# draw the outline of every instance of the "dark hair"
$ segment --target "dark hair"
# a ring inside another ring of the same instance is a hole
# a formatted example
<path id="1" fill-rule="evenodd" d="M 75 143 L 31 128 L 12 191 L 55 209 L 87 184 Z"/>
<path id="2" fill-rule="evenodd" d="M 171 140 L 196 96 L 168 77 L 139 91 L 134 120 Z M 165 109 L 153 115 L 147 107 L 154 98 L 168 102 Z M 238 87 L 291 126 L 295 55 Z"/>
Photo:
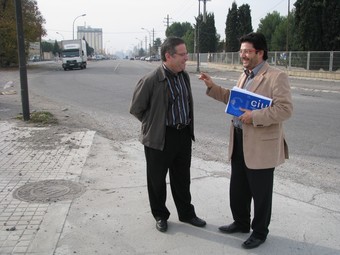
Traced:
<path id="1" fill-rule="evenodd" d="M 257 50 L 263 50 L 264 52 L 263 59 L 266 60 L 268 59 L 268 50 L 267 43 L 265 37 L 262 33 L 258 33 L 252 32 L 248 34 L 242 36 L 239 40 L 241 44 L 245 42 L 252 43 L 254 48 Z"/>
<path id="2" fill-rule="evenodd" d="M 166 60 L 165 54 L 168 53 L 171 55 L 172 55 L 176 53 L 176 47 L 181 44 L 185 44 L 184 40 L 178 37 L 173 37 L 173 36 L 165 39 L 165 40 L 161 46 L 161 58 L 163 61 L 167 61 Z"/>

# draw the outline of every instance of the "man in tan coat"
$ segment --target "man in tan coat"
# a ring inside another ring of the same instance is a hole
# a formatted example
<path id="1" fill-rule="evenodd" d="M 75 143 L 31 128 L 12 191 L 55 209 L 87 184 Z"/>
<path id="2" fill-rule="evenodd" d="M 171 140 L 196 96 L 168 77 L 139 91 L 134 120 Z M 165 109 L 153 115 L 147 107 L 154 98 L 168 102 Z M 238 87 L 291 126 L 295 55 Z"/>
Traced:
<path id="1" fill-rule="evenodd" d="M 239 232 L 244 233 L 249 233 L 251 227 L 253 231 L 249 238 L 242 244 L 242 248 L 249 249 L 256 248 L 265 241 L 269 232 L 269 225 L 271 217 L 273 184 L 273 175 L 275 167 L 283 163 L 288 156 L 288 149 L 283 130 L 282 123 L 291 116 L 293 108 L 290 88 L 287 75 L 280 70 L 272 67 L 266 62 L 268 55 L 268 50 L 265 38 L 262 33 L 251 33 L 240 37 L 240 57 L 244 68 L 244 72 L 238 81 L 236 86 L 273 99 L 270 107 L 252 111 L 244 109 L 241 116 L 233 118 L 231 122 L 229 145 L 229 160 L 231 160 L 230 205 L 234 221 L 231 225 L 220 226 L 220 231 L 230 234 Z M 208 74 L 202 72 L 200 79 L 204 81 L 207 87 L 207 95 L 228 105 L 230 90 L 216 85 Z M 254 202 L 254 217 L 251 222 L 251 202 L 252 198 Z"/>

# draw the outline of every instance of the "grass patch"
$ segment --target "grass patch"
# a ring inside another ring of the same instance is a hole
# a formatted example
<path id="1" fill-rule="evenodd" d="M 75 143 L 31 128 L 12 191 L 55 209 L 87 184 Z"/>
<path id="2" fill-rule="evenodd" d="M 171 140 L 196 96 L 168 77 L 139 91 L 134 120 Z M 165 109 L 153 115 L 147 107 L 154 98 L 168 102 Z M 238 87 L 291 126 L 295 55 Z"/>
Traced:
<path id="1" fill-rule="evenodd" d="M 46 125 L 47 124 L 58 124 L 58 120 L 56 119 L 52 113 L 45 111 L 36 111 L 38 112 L 33 112 L 30 114 L 30 118 L 29 123 L 42 124 Z M 23 116 L 21 115 L 17 117 L 22 120 L 23 118 Z"/>
<path id="2" fill-rule="evenodd" d="M 52 113 L 44 111 L 39 111 L 41 112 L 35 112 L 31 113 L 30 120 L 31 123 L 51 124 L 57 124 L 58 122 L 57 120 Z"/>

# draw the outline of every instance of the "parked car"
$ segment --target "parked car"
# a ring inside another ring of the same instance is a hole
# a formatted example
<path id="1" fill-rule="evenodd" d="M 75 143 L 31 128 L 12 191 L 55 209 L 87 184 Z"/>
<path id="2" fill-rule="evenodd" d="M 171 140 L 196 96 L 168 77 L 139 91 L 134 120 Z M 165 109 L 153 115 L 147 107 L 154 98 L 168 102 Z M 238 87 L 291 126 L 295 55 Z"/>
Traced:
<path id="1" fill-rule="evenodd" d="M 159 56 L 153 55 L 150 57 L 150 56 L 145 58 L 145 61 L 151 61 L 149 62 L 156 61 L 160 61 L 161 60 Z"/>
<path id="2" fill-rule="evenodd" d="M 36 62 L 40 61 L 40 56 L 38 55 L 33 55 L 29 60 L 29 61 Z"/>
<path id="3" fill-rule="evenodd" d="M 104 60 L 105 59 L 104 55 L 98 54 L 100 55 L 96 55 L 95 58 L 97 60 Z"/>
<path id="4" fill-rule="evenodd" d="M 150 61 L 160 61 L 161 60 L 159 56 L 155 55 L 153 56 L 151 56 Z"/>

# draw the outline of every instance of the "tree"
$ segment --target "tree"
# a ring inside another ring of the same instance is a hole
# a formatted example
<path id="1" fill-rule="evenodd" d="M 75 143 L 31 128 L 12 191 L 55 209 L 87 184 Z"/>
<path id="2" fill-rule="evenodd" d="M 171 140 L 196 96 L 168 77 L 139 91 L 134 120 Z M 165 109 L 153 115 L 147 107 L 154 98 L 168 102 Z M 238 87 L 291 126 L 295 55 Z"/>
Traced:
<path id="1" fill-rule="evenodd" d="M 94 53 L 94 48 L 90 47 L 87 41 L 84 39 L 86 43 L 86 48 L 87 56 L 92 56 Z"/>
<path id="2" fill-rule="evenodd" d="M 239 35 L 238 31 L 239 23 L 238 19 L 237 6 L 236 2 L 232 2 L 232 8 L 230 9 L 229 7 L 226 23 L 226 27 L 225 31 L 226 37 L 226 51 L 229 52 L 234 52 L 238 51 L 239 47 L 238 35 Z"/>
<path id="3" fill-rule="evenodd" d="M 142 48 L 140 48 L 138 52 L 138 56 L 141 57 L 146 55 L 146 53 L 144 49 Z"/>
<path id="4" fill-rule="evenodd" d="M 283 18 L 277 11 L 273 11 L 275 12 L 269 13 L 262 19 L 260 21 L 259 28 L 258 26 L 257 32 L 262 33 L 265 37 L 267 41 L 268 49 L 271 50 L 276 50 L 272 47 L 271 43 L 272 41 L 272 37 L 274 34 L 279 25 L 283 23 Z M 280 32 L 286 34 L 285 30 L 285 26 L 280 28 Z M 282 43 L 284 43 L 285 46 L 286 40 L 285 41 L 286 36 L 280 36 L 281 38 L 279 39 L 284 39 Z"/>
<path id="5" fill-rule="evenodd" d="M 180 22 L 175 22 L 169 26 L 166 30 L 166 35 L 167 37 L 172 36 L 176 36 L 181 38 L 184 40 L 187 47 L 188 52 L 195 52 L 190 50 L 193 49 L 194 49 L 194 29 L 190 23 L 188 22 L 178 23 Z"/>
<path id="6" fill-rule="evenodd" d="M 291 51 L 296 51 L 300 50 L 297 45 L 296 42 L 296 36 L 294 22 L 294 9 L 288 19 L 288 16 L 284 17 L 282 17 L 282 21 L 277 25 L 269 43 L 271 46 L 270 50 L 273 51 L 286 51 L 287 49 L 287 24 L 288 26 L 288 50 Z"/>
<path id="7" fill-rule="evenodd" d="M 239 30 L 239 35 L 241 36 L 249 33 L 253 31 L 252 25 L 251 16 L 250 6 L 247 4 L 243 4 L 238 8 L 238 12 Z"/>
<path id="8" fill-rule="evenodd" d="M 0 66 L 6 67 L 4 66 L 16 65 L 18 64 L 17 41 L 16 26 L 16 22 L 14 1 L 8 0 L 5 4 L 0 7 Z M 43 26 L 45 21 L 40 12 L 37 6 L 37 2 L 30 0 L 22 0 L 22 4 L 24 27 L 24 36 L 26 43 L 25 47 L 26 49 L 26 55 L 28 52 L 29 42 L 33 42 L 40 41 L 40 38 L 47 34 Z"/>
<path id="9" fill-rule="evenodd" d="M 166 30 L 166 35 L 167 37 L 172 36 L 180 37 L 181 38 L 185 35 L 188 30 L 192 30 L 193 29 L 191 24 L 188 22 L 178 23 L 180 22 L 175 22 L 169 26 Z"/>
<path id="10" fill-rule="evenodd" d="M 55 39 L 55 41 L 52 52 L 53 52 L 54 56 L 59 56 L 61 52 L 61 50 L 57 41 Z"/>
<path id="11" fill-rule="evenodd" d="M 325 50 L 339 51 L 340 49 L 340 14 L 339 16 L 340 10 L 340 1 L 329 0 L 325 0 L 324 3 L 323 16 L 322 20 L 323 38 L 323 45 L 325 46 Z"/>
<path id="12" fill-rule="evenodd" d="M 340 7 L 340 1 L 328 0 L 297 0 L 294 5 L 295 7 L 295 20 L 297 37 L 301 50 L 315 51 L 319 51 L 340 50 L 340 19 L 339 15 Z"/>
<path id="13" fill-rule="evenodd" d="M 157 48 L 159 48 L 160 47 L 162 43 L 161 38 L 159 38 L 157 37 L 154 42 L 154 46 Z"/>
<path id="14" fill-rule="evenodd" d="M 212 13 L 208 13 L 206 17 L 206 22 L 203 22 L 203 16 L 199 15 L 198 19 L 196 19 L 196 23 L 199 27 L 199 51 L 202 53 L 212 52 L 216 52 L 218 44 L 218 39 L 215 24 L 214 14 Z"/>
<path id="15" fill-rule="evenodd" d="M 195 30 L 193 29 L 191 29 L 186 32 L 186 33 L 182 38 L 185 42 L 186 43 L 187 51 L 192 53 L 195 52 L 195 47 L 194 49 L 195 43 Z"/>
<path id="16" fill-rule="evenodd" d="M 53 48 L 54 48 L 53 44 L 49 43 L 50 42 L 43 41 L 41 44 L 41 48 L 42 52 L 53 52 Z"/>
<path id="17" fill-rule="evenodd" d="M 232 7 L 228 12 L 226 24 L 226 51 L 234 52 L 239 50 L 239 39 L 242 35 L 247 34 L 253 31 L 252 27 L 250 5 L 246 4 L 241 5 L 238 9 L 236 2 L 233 2 Z"/>
<path id="18" fill-rule="evenodd" d="M 158 55 L 158 50 L 160 47 L 162 43 L 160 38 L 156 38 L 154 41 L 153 50 L 154 54 Z"/>
<path id="19" fill-rule="evenodd" d="M 297 34 L 301 49 L 304 50 L 319 51 L 324 49 L 322 37 L 323 37 L 322 24 L 323 0 L 297 0 L 295 4 L 296 10 L 295 14 L 295 18 L 297 29 Z"/>

